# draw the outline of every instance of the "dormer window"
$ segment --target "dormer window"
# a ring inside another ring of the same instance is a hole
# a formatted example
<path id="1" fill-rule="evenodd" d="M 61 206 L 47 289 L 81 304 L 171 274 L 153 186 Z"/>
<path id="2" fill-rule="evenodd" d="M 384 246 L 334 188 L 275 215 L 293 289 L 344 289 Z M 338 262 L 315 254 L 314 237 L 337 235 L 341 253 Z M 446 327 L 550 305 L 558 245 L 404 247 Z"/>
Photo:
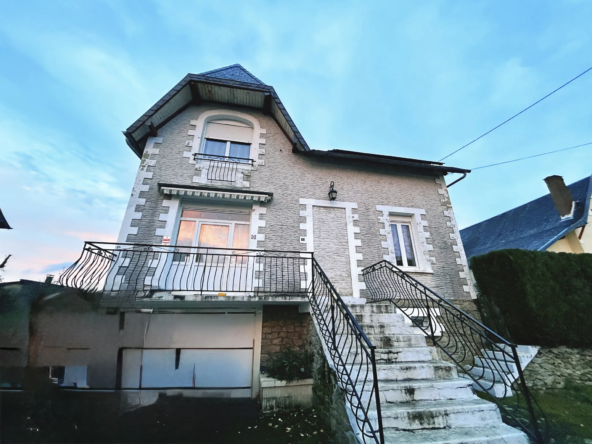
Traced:
<path id="1" fill-rule="evenodd" d="M 245 163 L 249 163 L 250 149 L 250 144 L 210 139 L 206 139 L 203 152 L 205 158 L 210 158 L 216 160 L 225 159 L 232 162 Z"/>
<path id="2" fill-rule="evenodd" d="M 214 160 L 225 160 L 240 163 L 249 163 L 251 145 L 253 134 L 253 128 L 244 123 L 231 120 L 215 120 L 208 123 L 206 128 L 205 137 L 202 153 L 204 158 L 210 158 Z"/>

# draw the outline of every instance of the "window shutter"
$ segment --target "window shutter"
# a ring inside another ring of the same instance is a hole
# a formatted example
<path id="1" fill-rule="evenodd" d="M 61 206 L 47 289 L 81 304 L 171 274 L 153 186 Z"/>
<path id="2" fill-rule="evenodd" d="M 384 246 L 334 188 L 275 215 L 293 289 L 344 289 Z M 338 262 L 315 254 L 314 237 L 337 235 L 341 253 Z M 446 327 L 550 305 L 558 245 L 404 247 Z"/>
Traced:
<path id="1" fill-rule="evenodd" d="M 252 135 L 253 129 L 249 127 L 239 126 L 222 123 L 212 122 L 207 124 L 206 134 L 206 138 L 238 142 L 246 143 L 250 144 L 252 141 Z"/>

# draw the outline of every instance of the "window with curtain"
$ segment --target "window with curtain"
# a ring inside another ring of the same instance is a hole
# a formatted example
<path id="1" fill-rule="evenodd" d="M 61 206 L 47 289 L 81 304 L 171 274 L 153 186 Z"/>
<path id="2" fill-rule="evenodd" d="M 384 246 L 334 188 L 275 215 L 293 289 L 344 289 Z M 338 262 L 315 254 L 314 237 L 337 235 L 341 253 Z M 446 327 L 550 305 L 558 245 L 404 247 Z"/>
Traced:
<path id="1" fill-rule="evenodd" d="M 187 209 L 183 208 L 177 236 L 176 245 L 181 253 L 175 254 L 174 261 L 186 261 L 190 252 L 198 252 L 208 254 L 222 254 L 229 249 L 228 253 L 234 255 L 246 253 L 242 250 L 248 249 L 250 233 L 250 210 L 234 211 L 230 210 L 226 212 L 218 210 L 198 209 Z M 202 247 L 198 250 L 186 248 L 191 247 Z"/>
<path id="2" fill-rule="evenodd" d="M 395 265 L 402 267 L 418 267 L 413 231 L 412 230 L 411 221 L 397 220 L 391 220 L 390 225 L 395 255 Z"/>

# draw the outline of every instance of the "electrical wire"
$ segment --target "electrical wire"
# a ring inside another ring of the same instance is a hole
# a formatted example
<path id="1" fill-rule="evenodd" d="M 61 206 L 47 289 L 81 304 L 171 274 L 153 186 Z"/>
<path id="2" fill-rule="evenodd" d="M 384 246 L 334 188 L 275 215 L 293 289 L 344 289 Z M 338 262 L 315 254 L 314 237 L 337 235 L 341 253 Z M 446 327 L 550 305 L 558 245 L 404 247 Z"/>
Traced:
<path id="1" fill-rule="evenodd" d="M 439 160 L 440 162 L 467 147 L 497 129 L 536 105 L 553 94 L 574 81 L 588 72 L 592 70 L 592 67 L 591 67 L 575 77 L 545 96 L 534 103 L 513 116 L 503 122 L 492 129 L 451 153 Z"/>
<path id="2" fill-rule="evenodd" d="M 592 142 L 587 143 L 562 149 L 543 153 L 512 160 L 507 161 L 488 165 L 472 168 L 471 171 L 490 167 L 505 164 L 519 161 L 532 158 L 537 157 L 559 152 L 573 149 L 585 146 L 592 145 Z"/>

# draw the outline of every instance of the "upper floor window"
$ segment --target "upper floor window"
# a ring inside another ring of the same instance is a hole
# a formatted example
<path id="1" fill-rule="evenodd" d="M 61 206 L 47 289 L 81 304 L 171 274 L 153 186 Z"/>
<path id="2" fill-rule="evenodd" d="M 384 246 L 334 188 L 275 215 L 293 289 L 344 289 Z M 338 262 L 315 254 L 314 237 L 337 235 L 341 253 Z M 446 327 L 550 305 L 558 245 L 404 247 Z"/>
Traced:
<path id="1" fill-rule="evenodd" d="M 411 221 L 407 218 L 397 217 L 392 217 L 390 223 L 390 227 L 392 235 L 395 260 L 397 266 L 406 267 L 418 267 L 416 248 L 416 244 L 413 233 Z"/>
<path id="2" fill-rule="evenodd" d="M 205 158 L 208 154 L 213 160 L 226 160 L 241 163 L 249 163 L 251 145 L 253 134 L 253 128 L 244 123 L 231 120 L 215 120 L 208 123 L 206 128 L 205 139 L 202 150 Z"/>

